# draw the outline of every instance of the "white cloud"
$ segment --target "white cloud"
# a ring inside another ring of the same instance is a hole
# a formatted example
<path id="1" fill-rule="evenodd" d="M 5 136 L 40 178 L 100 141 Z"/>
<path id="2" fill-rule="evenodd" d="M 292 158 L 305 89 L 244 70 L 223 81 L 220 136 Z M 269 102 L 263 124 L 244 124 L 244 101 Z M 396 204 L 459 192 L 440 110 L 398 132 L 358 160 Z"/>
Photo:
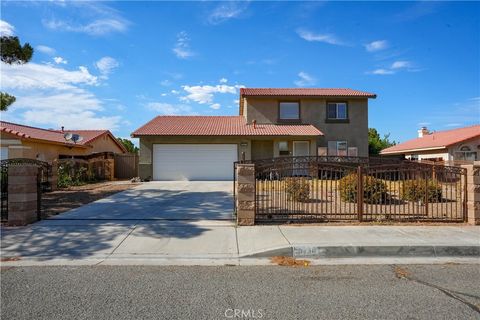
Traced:
<path id="1" fill-rule="evenodd" d="M 55 20 L 43 21 L 44 26 L 52 30 L 65 31 L 84 33 L 95 36 L 101 36 L 116 32 L 124 32 L 128 29 L 128 24 L 126 20 L 120 19 L 116 19 L 112 18 L 110 19 L 98 19 L 93 21 L 86 24 L 82 24 L 74 25 L 68 22 L 59 20 Z"/>
<path id="2" fill-rule="evenodd" d="M 380 75 L 387 75 L 394 74 L 395 72 L 391 70 L 382 68 L 378 68 L 380 69 L 376 69 L 370 72 L 368 72 L 369 74 Z"/>
<path id="3" fill-rule="evenodd" d="M 228 81 L 228 79 L 224 78 L 222 78 L 218 81 L 222 84 L 229 82 Z"/>
<path id="4" fill-rule="evenodd" d="M 90 73 L 86 67 L 81 66 L 76 70 L 71 71 L 58 67 L 45 64 L 29 63 L 24 65 L 12 65 L 4 64 L 1 69 L 2 79 L 2 87 L 5 89 L 52 89 L 61 90 L 72 89 L 76 87 L 76 85 L 98 85 L 98 78 Z"/>
<path id="5" fill-rule="evenodd" d="M 216 110 L 220 109 L 221 107 L 222 106 L 218 103 L 215 103 L 211 105 L 210 108 Z"/>
<path id="6" fill-rule="evenodd" d="M 407 61 L 396 61 L 392 63 L 391 68 L 392 69 L 401 69 L 408 68 L 412 67 L 412 66 L 411 62 Z"/>
<path id="7" fill-rule="evenodd" d="M 58 56 L 59 57 L 54 57 L 53 59 L 56 64 L 68 64 L 68 61 L 64 59 L 63 58 Z"/>
<path id="8" fill-rule="evenodd" d="M 163 86 L 168 86 L 172 85 L 172 81 L 171 81 L 167 79 L 163 80 L 159 83 Z"/>
<path id="9" fill-rule="evenodd" d="M 388 46 L 388 42 L 385 40 L 376 40 L 378 41 L 374 41 L 365 45 L 366 50 L 369 52 L 373 52 L 383 50 L 387 48 Z"/>
<path id="10" fill-rule="evenodd" d="M 7 22 L 3 20 L 0 20 L 0 35 L 3 36 L 13 36 L 14 34 L 14 27 L 10 24 Z"/>
<path id="11" fill-rule="evenodd" d="M 235 18 L 239 18 L 243 12 L 247 9 L 249 5 L 249 1 L 225 1 L 219 3 L 208 16 L 207 21 L 209 23 L 215 25 L 219 24 L 231 19 Z"/>
<path id="12" fill-rule="evenodd" d="M 224 84 L 223 84 L 213 86 L 209 85 L 195 86 L 190 86 L 186 85 L 182 87 L 188 94 L 180 99 L 188 102 L 193 101 L 202 104 L 212 103 L 214 94 L 218 93 L 227 94 L 237 94 L 237 89 L 244 87 L 240 85 L 229 86 Z"/>
<path id="13" fill-rule="evenodd" d="M 302 29 L 298 29 L 297 32 L 298 35 L 305 40 L 311 42 L 323 42 L 328 44 L 337 45 L 345 45 L 345 43 L 339 39 L 333 34 L 327 33 L 319 34 L 321 33 L 316 33 L 306 30 Z"/>
<path id="14" fill-rule="evenodd" d="M 382 75 L 389 75 L 394 74 L 400 71 L 416 72 L 421 70 L 419 69 L 413 68 L 413 64 L 409 61 L 406 61 L 402 60 L 404 61 L 396 61 L 391 64 L 390 67 L 376 69 L 367 73 L 367 74 Z"/>
<path id="15" fill-rule="evenodd" d="M 147 104 L 147 108 L 150 110 L 157 112 L 164 115 L 174 115 L 187 114 L 191 114 L 192 110 L 190 106 L 186 105 L 174 105 L 169 103 L 157 102 L 151 102 Z"/>
<path id="16" fill-rule="evenodd" d="M 43 45 L 39 45 L 34 48 L 38 51 L 48 55 L 54 55 L 56 52 L 56 50 L 50 47 Z"/>
<path id="17" fill-rule="evenodd" d="M 95 63 L 95 65 L 98 69 L 102 75 L 101 77 L 104 79 L 108 78 L 108 75 L 115 69 L 116 69 L 119 65 L 118 61 L 111 57 L 107 56 L 103 57 Z"/>
<path id="18" fill-rule="evenodd" d="M 64 126 L 70 128 L 98 129 L 103 128 L 113 130 L 117 128 L 121 120 L 119 116 L 102 115 L 104 109 L 103 102 L 92 93 L 87 90 L 86 86 L 97 86 L 98 78 L 90 73 L 87 68 L 82 66 L 75 70 L 68 70 L 49 64 L 28 63 L 24 65 L 3 65 L 0 71 L 2 78 L 2 87 L 15 95 L 17 99 L 7 112 L 11 116 L 22 120 L 25 124 L 55 127 Z"/>
<path id="19" fill-rule="evenodd" d="M 194 54 L 192 50 L 190 48 L 190 43 L 189 45 L 190 40 L 188 36 L 187 32 L 183 31 L 177 34 L 177 40 L 173 49 L 172 50 L 178 58 L 182 59 L 186 59 L 192 57 Z"/>
<path id="20" fill-rule="evenodd" d="M 294 81 L 295 85 L 299 87 L 312 86 L 316 84 L 316 79 L 307 73 L 303 71 L 302 71 L 298 73 L 298 76 L 300 78 Z"/>

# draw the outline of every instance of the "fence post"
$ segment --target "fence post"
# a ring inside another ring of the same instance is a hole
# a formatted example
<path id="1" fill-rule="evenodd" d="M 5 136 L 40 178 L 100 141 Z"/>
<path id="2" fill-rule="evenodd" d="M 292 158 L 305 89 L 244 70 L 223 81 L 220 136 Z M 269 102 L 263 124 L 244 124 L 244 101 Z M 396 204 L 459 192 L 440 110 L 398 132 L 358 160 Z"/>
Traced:
<path id="1" fill-rule="evenodd" d="M 251 164 L 237 163 L 236 173 L 237 177 L 236 184 L 236 189 L 237 193 L 236 200 L 237 225 L 241 226 L 245 226 L 254 225 L 255 221 L 255 205 L 256 207 L 255 198 L 255 165 Z"/>
<path id="2" fill-rule="evenodd" d="M 13 165 L 8 167 L 8 225 L 16 226 L 17 225 L 25 225 L 34 222 L 38 220 L 37 212 L 38 190 L 37 179 L 39 168 L 34 165 Z"/>
<path id="3" fill-rule="evenodd" d="M 463 192 L 466 192 L 466 218 L 468 223 L 474 225 L 480 225 L 480 161 L 475 161 L 473 165 L 462 165 L 462 167 L 466 169 L 466 190 Z"/>
<path id="4" fill-rule="evenodd" d="M 48 177 L 48 181 L 50 185 L 51 191 L 53 191 L 57 190 L 58 186 L 58 160 L 56 159 L 52 161 L 50 169 L 51 171 L 49 176 Z"/>
<path id="5" fill-rule="evenodd" d="M 361 223 L 363 219 L 363 211 L 364 193 L 363 188 L 364 190 L 363 181 L 363 169 L 361 165 L 357 167 L 357 209 L 358 219 Z"/>

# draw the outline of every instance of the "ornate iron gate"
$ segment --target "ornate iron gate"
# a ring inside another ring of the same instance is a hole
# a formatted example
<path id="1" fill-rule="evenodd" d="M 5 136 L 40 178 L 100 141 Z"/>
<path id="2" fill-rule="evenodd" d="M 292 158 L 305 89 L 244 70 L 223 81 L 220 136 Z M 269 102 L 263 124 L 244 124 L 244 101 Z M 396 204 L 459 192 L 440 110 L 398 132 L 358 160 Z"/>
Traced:
<path id="1" fill-rule="evenodd" d="M 42 192 L 48 191 L 52 190 L 49 182 L 49 178 L 51 174 L 51 166 L 46 162 L 38 160 L 21 158 L 16 158 L 14 159 L 8 159 L 0 161 L 1 171 L 1 221 L 4 222 L 8 221 L 8 168 L 11 166 L 34 165 L 38 168 L 37 181 L 37 216 L 40 221 L 41 218 L 41 198 Z"/>
<path id="2" fill-rule="evenodd" d="M 347 157 L 286 157 L 255 161 L 255 222 L 296 222 L 355 221 L 427 221 L 458 222 L 465 221 L 466 209 L 466 170 L 462 168 L 386 159 Z"/>

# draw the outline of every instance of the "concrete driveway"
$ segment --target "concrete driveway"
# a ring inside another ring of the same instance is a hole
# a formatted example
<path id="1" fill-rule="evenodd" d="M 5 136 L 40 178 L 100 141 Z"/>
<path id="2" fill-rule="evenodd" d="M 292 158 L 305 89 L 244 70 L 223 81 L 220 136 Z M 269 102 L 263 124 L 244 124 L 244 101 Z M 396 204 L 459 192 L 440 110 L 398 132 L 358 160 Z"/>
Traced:
<path id="1" fill-rule="evenodd" d="M 49 219 L 74 220 L 154 220 L 159 219 L 182 220 L 233 220 L 233 183 L 229 181 L 165 181 L 163 182 L 152 182 L 144 183 L 132 189 L 122 192 L 69 211 Z"/>

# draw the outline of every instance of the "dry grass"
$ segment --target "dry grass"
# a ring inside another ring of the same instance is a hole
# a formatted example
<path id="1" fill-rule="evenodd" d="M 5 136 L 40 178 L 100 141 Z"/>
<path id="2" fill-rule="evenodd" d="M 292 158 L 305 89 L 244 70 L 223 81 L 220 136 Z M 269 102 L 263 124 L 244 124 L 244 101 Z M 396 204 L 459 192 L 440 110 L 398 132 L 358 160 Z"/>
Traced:
<path id="1" fill-rule="evenodd" d="M 307 260 L 302 260 L 296 259 L 292 257 L 280 256 L 275 256 L 271 258 L 271 262 L 276 264 L 280 266 L 304 267 L 308 267 L 309 266 L 311 262 Z"/>
<path id="2" fill-rule="evenodd" d="M 408 279 L 410 276 L 410 271 L 406 268 L 401 267 L 397 266 L 394 269 L 395 276 L 400 279 Z"/>

